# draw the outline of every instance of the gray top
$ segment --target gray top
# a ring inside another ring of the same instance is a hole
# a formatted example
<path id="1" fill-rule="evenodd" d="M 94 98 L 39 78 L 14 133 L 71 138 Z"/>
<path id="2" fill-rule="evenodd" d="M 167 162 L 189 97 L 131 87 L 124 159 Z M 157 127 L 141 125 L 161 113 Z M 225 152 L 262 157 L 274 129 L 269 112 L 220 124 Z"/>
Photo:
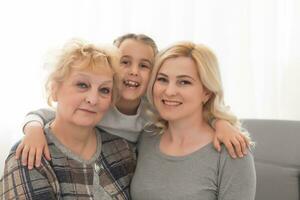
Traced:
<path id="1" fill-rule="evenodd" d="M 136 142 L 140 134 L 144 127 L 150 120 L 146 113 L 147 109 L 151 109 L 146 99 L 142 98 L 141 102 L 135 115 L 126 115 L 120 112 L 115 106 L 110 108 L 99 123 L 98 122 L 97 126 L 111 134 L 121 137 L 131 142 Z M 30 112 L 25 118 L 24 125 L 31 121 L 39 121 L 41 124 L 45 124 L 54 119 L 55 115 L 55 110 L 47 108 L 45 109 L 38 109 L 40 110 Z"/>
<path id="2" fill-rule="evenodd" d="M 256 182 L 256 177 L 253 157 L 250 151 L 244 158 L 235 160 L 231 158 L 227 151 L 223 146 L 220 153 L 215 150 L 212 143 L 210 143 L 198 150 L 188 155 L 178 157 L 166 155 L 160 151 L 159 147 L 160 139 L 160 135 L 153 135 L 153 133 L 145 132 L 141 136 L 138 147 L 139 153 L 137 167 L 131 185 L 131 195 L 133 200 L 186 200 L 254 200 L 255 196 Z"/>

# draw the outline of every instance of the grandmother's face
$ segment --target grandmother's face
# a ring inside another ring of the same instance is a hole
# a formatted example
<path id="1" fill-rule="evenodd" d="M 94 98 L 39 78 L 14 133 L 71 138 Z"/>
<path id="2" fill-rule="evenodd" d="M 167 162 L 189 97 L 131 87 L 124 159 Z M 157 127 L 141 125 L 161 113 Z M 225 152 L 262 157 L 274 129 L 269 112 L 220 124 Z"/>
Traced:
<path id="1" fill-rule="evenodd" d="M 113 79 L 113 73 L 111 69 L 104 69 L 99 72 L 93 72 L 89 70 L 77 70 L 73 69 L 68 77 L 60 84 L 56 86 L 54 90 L 55 96 L 57 103 L 57 117 L 61 119 L 70 124 L 78 126 L 92 127 L 96 125 L 102 118 L 105 113 L 109 108 L 111 104 L 112 97 Z"/>

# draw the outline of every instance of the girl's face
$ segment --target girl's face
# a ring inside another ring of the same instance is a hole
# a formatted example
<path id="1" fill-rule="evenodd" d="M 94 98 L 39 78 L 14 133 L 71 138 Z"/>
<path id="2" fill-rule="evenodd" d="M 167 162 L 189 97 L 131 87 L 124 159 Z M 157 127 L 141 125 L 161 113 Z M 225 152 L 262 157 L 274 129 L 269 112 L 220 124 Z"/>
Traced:
<path id="1" fill-rule="evenodd" d="M 188 57 L 177 57 L 167 59 L 162 65 L 158 72 L 154 85 L 153 90 L 153 98 L 154 104 L 160 115 L 164 119 L 168 121 L 174 121 L 190 119 L 197 120 L 202 117 L 202 102 L 206 102 L 209 98 L 209 93 L 204 88 L 199 77 L 196 65 L 192 59 Z"/>
<path id="2" fill-rule="evenodd" d="M 137 41 L 133 39 L 126 39 L 121 43 L 119 47 L 121 54 L 121 61 L 120 59 L 122 74 L 122 82 L 120 92 L 122 99 L 129 101 L 135 101 L 140 99 L 145 93 L 149 80 L 154 60 L 154 52 L 151 46 L 144 43 L 140 41 Z"/>
<path id="3" fill-rule="evenodd" d="M 103 69 L 102 71 L 97 73 L 89 71 L 77 70 L 73 70 L 67 78 L 61 83 L 54 86 L 53 94 L 54 99 L 57 103 L 57 117 L 68 123 L 78 126 L 93 127 L 99 122 L 105 113 L 109 108 L 111 104 L 112 97 L 113 79 L 113 74 L 111 69 Z"/>

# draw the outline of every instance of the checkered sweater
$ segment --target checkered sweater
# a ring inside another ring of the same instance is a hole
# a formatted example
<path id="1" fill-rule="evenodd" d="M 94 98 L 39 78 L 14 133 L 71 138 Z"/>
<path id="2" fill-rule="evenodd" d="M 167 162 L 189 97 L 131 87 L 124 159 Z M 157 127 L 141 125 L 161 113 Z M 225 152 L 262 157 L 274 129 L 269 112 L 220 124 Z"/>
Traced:
<path id="1" fill-rule="evenodd" d="M 129 192 L 129 184 L 135 169 L 136 159 L 134 150 L 134 146 L 123 139 L 109 134 L 101 130 L 97 130 L 98 146 L 101 146 L 90 160 L 87 161 L 83 160 L 64 147 L 55 137 L 51 132 L 48 125 L 45 130 L 52 159 L 51 162 L 42 157 L 41 166 L 30 170 L 26 167 L 22 166 L 20 160 L 14 160 L 17 144 L 13 147 L 8 156 L 5 163 L 4 175 L 1 179 L 0 192 L 0 199 L 17 199 L 40 200 L 62 199 L 67 200 L 83 200 L 87 199 L 91 200 L 98 199 L 105 200 L 109 199 L 118 200 L 125 200 L 130 199 Z"/>

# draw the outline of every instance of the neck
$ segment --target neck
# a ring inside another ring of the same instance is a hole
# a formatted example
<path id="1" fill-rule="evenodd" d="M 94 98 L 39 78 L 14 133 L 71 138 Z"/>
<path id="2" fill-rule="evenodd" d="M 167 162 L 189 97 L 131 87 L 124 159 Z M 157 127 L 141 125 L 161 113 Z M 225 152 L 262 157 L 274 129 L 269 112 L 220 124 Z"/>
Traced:
<path id="1" fill-rule="evenodd" d="M 160 140 L 160 150 L 165 153 L 169 155 L 176 156 L 184 156 L 196 151 L 211 142 L 213 138 L 213 131 L 208 124 L 203 119 L 199 118 L 195 118 L 192 120 L 187 120 L 173 121 L 169 121 L 168 127 L 162 136 Z"/>
<path id="2" fill-rule="evenodd" d="M 170 142 L 174 142 L 185 143 L 185 141 L 189 142 L 190 141 L 199 140 L 204 142 L 212 138 L 214 132 L 207 122 L 206 123 L 201 115 L 201 117 L 197 116 L 192 116 L 191 118 L 182 120 L 170 121 L 168 123 L 168 127 L 166 131 L 167 135 L 169 136 Z"/>
<path id="3" fill-rule="evenodd" d="M 96 151 L 97 146 L 97 142 L 96 135 L 94 127 L 89 127 L 77 126 L 71 123 L 65 121 L 61 119 L 57 116 L 51 125 L 51 129 L 53 133 L 58 139 L 61 143 L 71 150 L 76 154 L 87 160 L 92 157 L 92 156 Z"/>
<path id="4" fill-rule="evenodd" d="M 135 100 L 128 100 L 121 98 L 116 104 L 117 109 L 122 113 L 128 115 L 133 115 L 137 114 L 137 112 L 139 105 L 141 101 L 141 99 L 140 98 Z"/>

